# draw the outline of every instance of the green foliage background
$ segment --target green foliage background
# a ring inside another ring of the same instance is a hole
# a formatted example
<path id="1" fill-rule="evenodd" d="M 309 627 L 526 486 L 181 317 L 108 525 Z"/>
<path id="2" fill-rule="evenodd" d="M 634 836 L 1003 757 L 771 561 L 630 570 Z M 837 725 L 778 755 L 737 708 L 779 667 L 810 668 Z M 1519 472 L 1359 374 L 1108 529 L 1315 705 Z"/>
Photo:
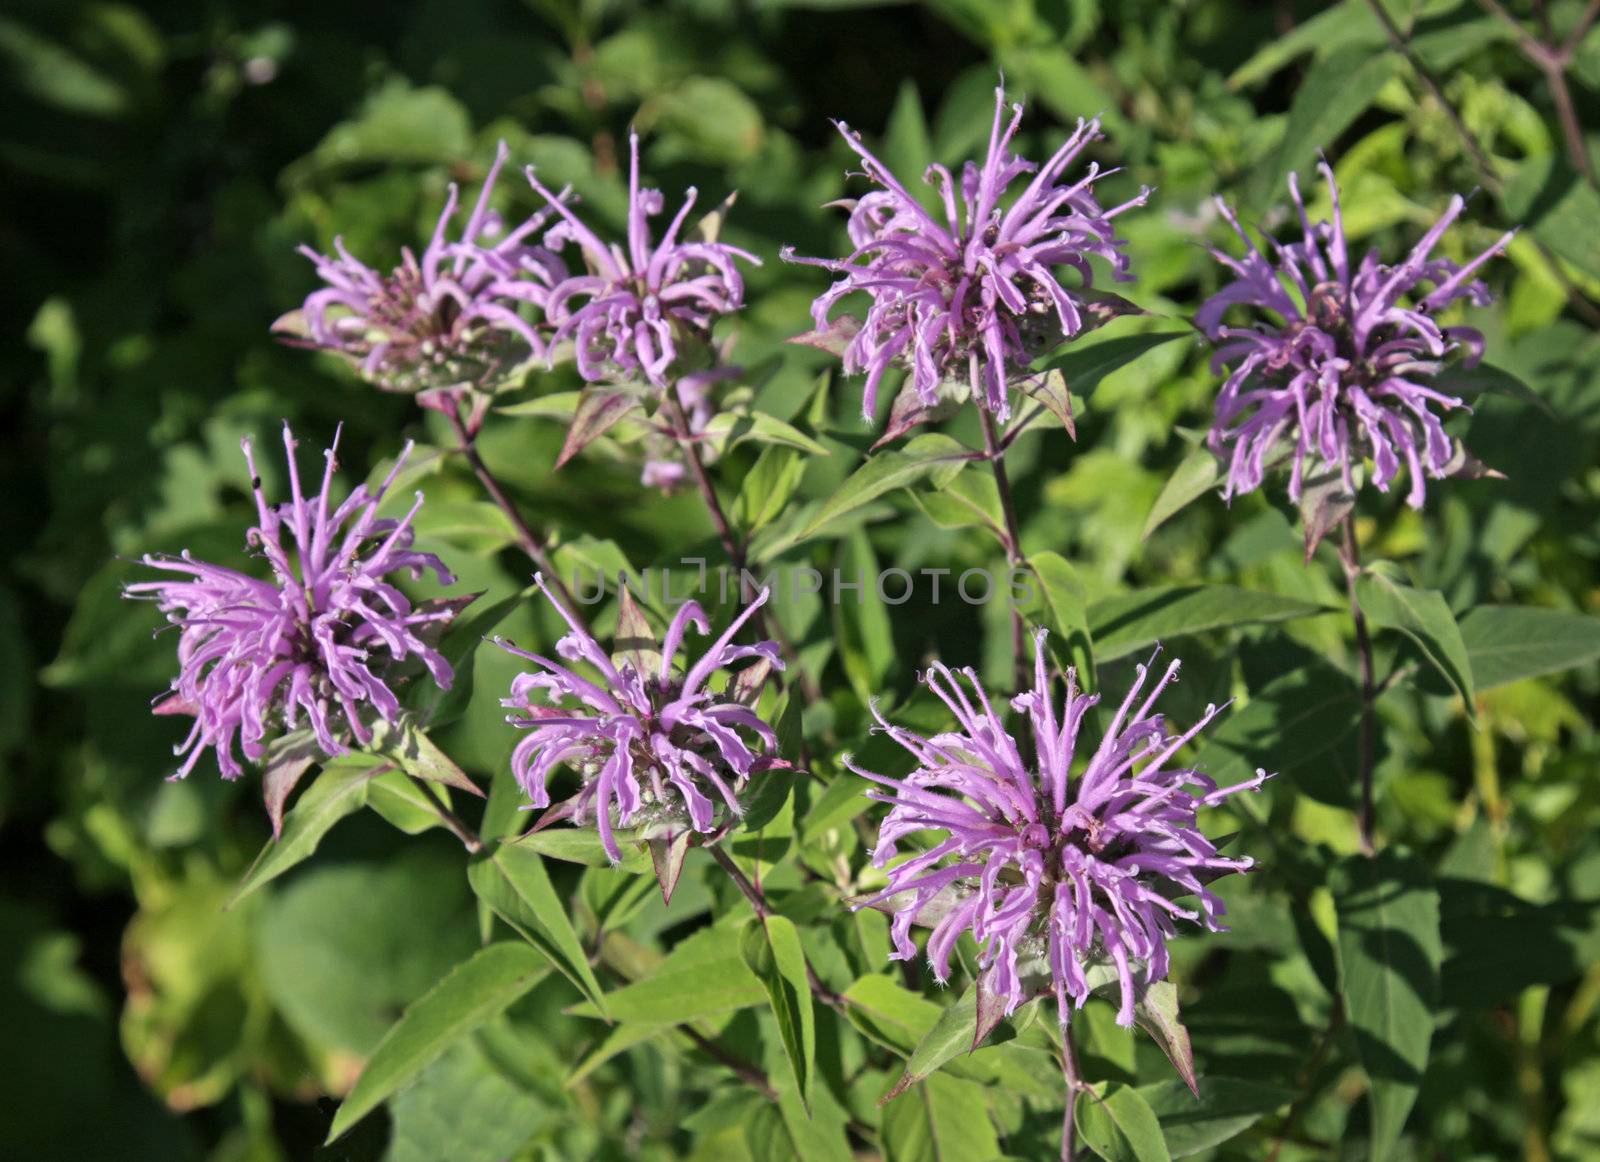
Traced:
<path id="1" fill-rule="evenodd" d="M 585 1016 L 578 991 L 493 921 L 499 954 L 470 968 L 489 1012 L 335 1146 L 321 1148 L 335 1107 L 397 1016 L 479 946 L 481 921 L 458 846 L 399 788 L 371 789 L 305 863 L 226 908 L 268 834 L 255 780 L 165 782 L 175 725 L 147 712 L 174 664 L 150 611 L 119 600 L 137 553 L 180 549 L 234 561 L 250 511 L 237 439 L 287 420 L 313 445 L 344 420 L 347 478 L 417 438 L 423 446 L 424 536 L 489 603 L 527 582 L 508 529 L 459 466 L 427 455 L 446 434 L 326 361 L 274 345 L 266 328 L 313 285 L 295 244 L 345 241 L 380 266 L 429 231 L 448 180 L 477 181 L 499 139 L 616 226 L 624 203 L 617 148 L 630 121 L 647 133 L 647 168 L 666 191 L 741 192 L 727 237 L 763 257 L 736 332 L 759 408 L 819 436 L 831 454 L 793 469 L 794 512 L 816 512 L 870 444 L 855 384 L 828 381 L 823 356 L 787 346 L 821 282 L 776 252 L 834 253 L 848 156 L 827 118 L 860 127 L 902 174 L 980 149 L 997 67 L 1032 107 L 1026 129 L 1035 156 L 1079 116 L 1104 114 L 1115 191 L 1157 185 L 1149 209 L 1123 218 L 1139 280 L 1126 293 L 1156 315 L 1189 315 L 1217 276 L 1197 237 L 1227 244 L 1209 197 L 1222 192 L 1258 221 L 1325 148 L 1342 179 L 1350 234 L 1392 256 L 1437 217 L 1450 193 L 1475 191 L 1449 256 L 1475 254 L 1510 224 L 1524 229 L 1489 275 L 1498 304 L 1475 314 L 1493 362 L 1519 376 L 1543 402 L 1485 395 L 1463 431 L 1471 449 L 1508 479 L 1436 484 L 1423 515 L 1368 494 L 1358 524 L 1368 554 L 1446 611 L 1413 634 L 1380 633 L 1380 673 L 1400 672 L 1380 703 L 1379 865 L 1352 860 L 1356 693 L 1341 579 L 1330 555 L 1304 565 L 1293 514 L 1272 490 L 1225 506 L 1207 495 L 1143 538 L 1149 512 L 1207 420 L 1217 381 L 1194 342 L 1166 342 L 1089 386 L 1075 446 L 1060 431 L 1019 443 L 1012 461 L 1029 553 L 1059 553 L 1060 600 L 1040 618 L 1093 639 L 1103 686 L 1120 688 L 1134 652 L 1161 636 L 1187 663 L 1174 717 L 1238 696 L 1200 758 L 1226 782 L 1259 764 L 1282 774 L 1226 825 L 1264 868 L 1228 887 L 1234 932 L 1176 941 L 1176 974 L 1208 1097 L 1195 1107 L 1149 1040 L 1117 1031 L 1104 1004 L 1082 1016 L 1086 1074 L 1103 1087 L 1084 1132 L 1108 1157 L 1362 1158 L 1400 1132 L 1390 1158 L 1600 1158 L 1600 741 L 1596 738 L 1600 399 L 1600 195 L 1574 171 L 1547 77 L 1519 48 L 1517 28 L 1560 39 L 1587 5 L 1385 0 L 1409 55 L 1397 54 L 1368 3 L 1129 0 L 797 0 L 570 0 L 309 4 L 14 1 L 0 15 L 0 234 L 5 555 L 0 560 L 0 1054 L 9 1065 L 0 1155 L 32 1159 L 765 1159 L 1049 1157 L 1059 1130 L 1060 1086 L 1039 1019 L 877 1108 L 907 1051 L 954 995 L 888 966 L 882 922 L 836 903 L 865 862 L 849 787 L 801 786 L 766 830 L 736 839 L 849 1014 L 817 1008 L 808 1119 L 765 992 L 740 953 L 741 901 L 697 853 L 669 910 L 647 876 L 550 861 L 553 885 L 598 966 L 617 1026 Z M 806 724 L 827 780 L 847 747 L 881 770 L 893 754 L 866 736 L 866 698 L 935 723 L 913 674 L 935 652 L 1006 681 L 1005 613 L 919 593 L 909 606 L 784 604 L 781 616 L 830 696 Z M 524 505 L 585 559 L 654 567 L 719 554 L 695 497 L 642 494 L 626 449 L 608 444 L 552 475 L 561 425 L 531 415 L 492 419 L 484 452 Z M 785 551 L 784 562 L 843 569 L 1001 566 L 992 541 L 927 485 L 882 496 Z M 437 736 L 511 822 L 498 698 L 511 662 L 485 651 L 464 716 Z M 1581 133 L 1600 108 L 1600 31 L 1577 40 L 1566 72 Z M 1373 983 L 1395 992 L 1377 1029 L 1351 1018 L 1352 993 Z M 547 645 L 554 629 L 523 603 L 500 631 Z M 750 443 L 716 465 L 731 499 L 761 450 Z M 785 1096 L 767 1102 L 716 1054 L 760 1068 Z M 1222 584 L 1199 610 L 1162 587 Z M 1420 964 L 1398 967 L 1384 940 L 1399 932 Z M 1464 700 L 1435 659 L 1466 659 Z M 1160 318 L 1117 325 L 1121 336 L 1173 325 Z M 535 376 L 520 400 L 572 383 Z M 649 976 L 657 991 L 615 992 L 627 976 Z M 975 444 L 970 415 L 948 429 Z"/>

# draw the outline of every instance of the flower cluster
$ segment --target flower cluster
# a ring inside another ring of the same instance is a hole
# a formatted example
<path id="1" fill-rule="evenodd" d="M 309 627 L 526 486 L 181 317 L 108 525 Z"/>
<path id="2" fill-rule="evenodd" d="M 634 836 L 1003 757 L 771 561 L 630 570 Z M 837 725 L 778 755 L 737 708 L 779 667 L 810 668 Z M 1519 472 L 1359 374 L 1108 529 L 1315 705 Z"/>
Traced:
<path id="1" fill-rule="evenodd" d="M 1251 859 L 1224 857 L 1196 826 L 1197 811 L 1266 780 L 1266 773 L 1224 790 L 1198 771 L 1173 765 L 1175 756 L 1218 712 L 1211 706 L 1193 728 L 1174 735 L 1154 704 L 1179 671 L 1175 660 L 1146 696 L 1147 667 L 1139 666 L 1136 680 L 1079 775 L 1072 774 L 1084 717 L 1100 698 L 1080 692 L 1069 669 L 1065 701 L 1056 707 L 1042 630 L 1037 637 L 1034 686 L 1011 701 L 1031 726 L 1032 752 L 1010 731 L 970 669 L 958 676 L 937 662 L 921 678 L 957 717 L 958 729 L 926 738 L 879 718 L 881 728 L 914 757 L 917 768 L 902 780 L 851 767 L 888 790 L 871 794 L 891 805 L 872 862 L 889 866 L 906 837 L 941 831 L 947 837 L 889 868 L 887 889 L 860 905 L 887 904 L 896 909 L 892 928 L 896 960 L 915 957 L 912 922 L 932 923 L 926 954 L 939 981 L 947 980 L 954 943 L 966 931 L 978 941 L 986 988 L 1012 1011 L 1050 982 L 1063 1024 L 1097 987 L 1090 970 L 1109 962 L 1122 991 L 1118 1022 L 1132 1025 L 1139 990 L 1168 974 L 1167 943 L 1179 920 L 1200 921 L 1214 931 L 1225 908 L 1205 884 L 1221 874 L 1250 869 Z M 1199 912 L 1175 902 L 1186 894 L 1198 899 Z"/>
<path id="2" fill-rule="evenodd" d="M 1008 386 L 1040 353 L 1085 328 L 1082 291 L 1061 281 L 1058 267 L 1075 270 L 1082 290 L 1092 286 L 1091 256 L 1106 259 L 1118 279 L 1128 278 L 1128 261 L 1111 221 L 1126 210 L 1145 203 L 1149 190 L 1114 208 L 1103 209 L 1093 194 L 1094 183 L 1106 175 L 1094 162 L 1074 181 L 1066 171 L 1101 134 L 1098 120 L 1083 122 L 1041 167 L 1010 152 L 1024 109 L 1016 103 L 1006 123 L 1004 91 L 997 89 L 995 113 L 986 160 L 965 165 L 958 185 L 946 167 L 932 164 L 924 177 L 937 187 L 943 216 L 930 212 L 863 144 L 858 134 L 839 122 L 845 141 L 864 163 L 865 175 L 878 188 L 853 202 L 846 228 L 854 250 L 844 259 L 800 258 L 786 248 L 785 259 L 819 266 L 841 276 L 813 305 L 813 320 L 820 333 L 836 330 L 829 317 L 836 302 L 858 291 L 869 295 L 871 304 L 843 350 L 844 368 L 849 375 L 866 371 L 863 413 L 873 419 L 880 382 L 892 365 L 909 364 L 914 388 L 927 406 L 937 403 L 940 385 L 947 380 L 966 381 L 978 403 L 1003 421 L 1010 413 Z M 1026 173 L 1033 176 L 1007 208 L 1001 205 L 1010 186 Z"/>
<path id="3" fill-rule="evenodd" d="M 656 834 L 683 829 L 709 834 L 715 827 L 719 801 L 733 817 L 742 814 L 737 792 L 752 774 L 786 765 L 771 755 L 778 743 L 774 730 L 750 708 L 761 682 L 741 681 L 731 698 L 709 688 L 712 677 L 742 659 L 760 660 L 740 674 L 764 675 L 769 667 L 783 668 L 776 644 L 732 645 L 734 636 L 768 599 L 764 590 L 685 672 L 674 665 L 689 628 L 710 632 L 703 609 L 691 600 L 678 609 L 658 650 L 632 643 L 614 660 L 538 576 L 535 580 L 570 628 L 555 650 L 567 662 L 583 662 L 599 673 L 598 682 L 559 662 L 498 640 L 499 646 L 539 667 L 516 677 L 504 706 L 514 712 L 507 721 L 526 732 L 511 754 L 514 774 L 535 808 L 549 806 L 548 780 L 558 767 L 567 766 L 582 776 L 582 786 L 569 808 L 574 820 L 594 824 L 612 861 L 622 859 L 614 828 L 641 825 Z"/>
<path id="4" fill-rule="evenodd" d="M 366 380 L 385 390 L 408 393 L 483 383 L 499 370 L 529 355 L 544 355 L 544 338 L 517 310 L 519 302 L 539 299 L 527 292 L 538 281 L 507 278 L 512 271 L 548 274 L 560 267 L 546 249 L 528 241 L 546 222 L 549 211 L 542 211 L 506 233 L 501 217 L 489 207 L 492 190 L 509 151 L 502 142 L 463 231 L 454 242 L 447 237 L 458 211 L 458 191 L 454 183 L 420 262 L 410 248 L 403 249 L 401 263 L 387 277 L 358 259 L 336 238 L 333 257 L 302 246 L 326 286 L 308 295 L 296 320 L 280 320 L 278 330 L 298 342 L 348 356 Z"/>
<path id="5" fill-rule="evenodd" d="M 1216 344 L 1214 367 L 1232 366 L 1218 399 L 1210 446 L 1228 458 L 1227 497 L 1255 490 L 1279 453 L 1292 459 L 1289 496 L 1298 501 L 1309 472 L 1337 471 L 1347 493 L 1355 490 L 1354 466 L 1371 457 L 1374 485 L 1386 492 L 1404 464 L 1411 482 L 1406 502 L 1419 509 L 1425 500 L 1425 478 L 1449 476 L 1463 460 L 1455 441 L 1445 433 L 1438 413 L 1465 406 L 1462 400 L 1432 382 L 1455 352 L 1471 367 L 1482 354 L 1482 334 L 1466 326 L 1440 327 L 1434 314 L 1459 299 L 1486 306 L 1488 289 L 1474 277 L 1479 268 L 1509 244 L 1511 232 L 1465 265 L 1429 255 L 1465 206 L 1459 195 L 1401 263 L 1386 266 L 1373 250 L 1354 265 L 1346 245 L 1338 192 L 1330 166 L 1320 164 L 1333 201 L 1333 222 L 1310 222 L 1294 174 L 1288 183 L 1301 226 L 1300 240 L 1284 244 L 1268 239 L 1271 258 L 1256 247 L 1223 200 L 1217 205 L 1247 247 L 1242 260 L 1213 249 L 1212 253 L 1236 278 L 1202 305 L 1195 322 Z M 1228 326 L 1222 319 L 1235 306 L 1251 307 L 1255 326 Z"/>
<path id="6" fill-rule="evenodd" d="M 716 319 L 742 308 L 744 285 L 736 261 L 761 262 L 745 250 L 712 240 L 684 241 L 679 237 L 698 194 L 692 186 L 659 242 L 650 241 L 649 219 L 663 212 L 663 193 L 640 186 L 638 134 L 631 133 L 626 247 L 605 242 L 529 170 L 528 180 L 561 219 L 545 234 L 545 245 L 558 252 L 575 243 L 587 267 L 584 273 L 570 274 L 563 268 L 546 272 L 541 305 L 555 344 L 571 339 L 579 372 L 588 381 L 643 379 L 663 389 L 690 342 L 706 343 Z"/>
<path id="7" fill-rule="evenodd" d="M 375 493 L 360 485 L 337 507 L 330 496 L 338 435 L 328 451 L 320 493 L 308 498 L 303 493 L 294 457 L 295 442 L 286 424 L 284 431 L 292 500 L 276 507 L 267 504 L 248 439 L 242 442 L 257 503 L 258 523 L 247 535 L 271 568 L 266 580 L 192 558 L 146 556 L 143 563 L 178 576 L 128 585 L 127 596 L 152 599 L 179 630 L 179 673 L 158 711 L 193 715 L 195 725 L 175 753 L 187 756 L 175 777 L 187 776 L 204 751 L 212 749 L 224 778 L 241 774 L 235 745 L 251 760 L 262 758 L 270 731 L 298 727 L 302 713 L 320 748 L 328 757 L 343 753 L 350 738 L 364 744 L 372 739 L 370 716 L 392 722 L 401 711 L 393 686 L 396 664 L 416 658 L 442 688 L 452 684 L 452 667 L 425 637 L 453 614 L 448 607 L 415 606 L 392 582 L 402 570 L 417 578 L 430 569 L 443 585 L 455 581 L 436 556 L 412 550 L 412 522 L 422 502 L 421 492 L 403 519 L 379 518 L 378 509 L 409 453 L 410 444 Z"/>

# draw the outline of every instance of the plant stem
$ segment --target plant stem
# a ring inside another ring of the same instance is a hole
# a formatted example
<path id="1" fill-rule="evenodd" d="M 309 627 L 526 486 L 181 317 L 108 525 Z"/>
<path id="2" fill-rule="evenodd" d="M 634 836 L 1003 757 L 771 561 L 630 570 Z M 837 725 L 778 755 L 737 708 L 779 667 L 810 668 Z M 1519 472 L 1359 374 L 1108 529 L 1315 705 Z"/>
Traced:
<path id="1" fill-rule="evenodd" d="M 461 841 L 469 854 L 476 854 L 483 849 L 483 843 L 479 837 L 448 805 L 433 786 L 426 781 L 415 776 L 411 776 L 412 780 L 419 788 L 428 800 L 441 820 Z"/>
<path id="2" fill-rule="evenodd" d="M 1361 850 L 1368 857 L 1375 853 L 1373 793 L 1375 684 L 1372 646 L 1366 618 L 1358 599 L 1357 581 L 1362 571 L 1353 518 L 1347 517 L 1344 522 L 1340 555 L 1355 629 L 1360 668 L 1362 694 L 1358 758 L 1360 782 L 1360 800 L 1358 827 Z"/>
<path id="3" fill-rule="evenodd" d="M 576 617 L 580 610 L 552 562 L 543 539 L 521 513 L 504 488 L 484 462 L 476 447 L 476 433 L 469 430 L 455 408 L 449 408 L 444 413 L 457 439 L 460 453 L 464 456 L 490 498 L 505 514 L 512 524 L 518 544 Z"/>
<path id="4" fill-rule="evenodd" d="M 1462 142 L 1485 187 L 1497 195 L 1504 186 L 1486 153 L 1454 104 L 1445 94 L 1438 80 L 1412 49 L 1379 0 L 1365 0 L 1382 26 L 1392 47 L 1406 59 L 1424 86 L 1443 109 Z M 1600 309 L 1588 300 L 1562 267 L 1560 261 L 1544 242 L 1532 237 L 1531 242 L 1567 295 L 1569 305 L 1591 325 L 1600 326 Z M 1587 12 L 1581 26 L 1585 27 L 1594 17 Z"/>
<path id="5" fill-rule="evenodd" d="M 730 877 L 763 921 L 775 914 L 760 888 L 747 877 L 732 858 L 719 846 L 713 845 L 706 848 L 717 863 Z M 842 1012 L 846 1006 L 843 998 L 824 983 L 807 959 L 806 968 L 810 990 L 817 1000 Z"/>
<path id="6" fill-rule="evenodd" d="M 1004 522 L 1001 542 L 1013 570 L 1027 567 L 1021 548 L 1021 537 L 1012 489 L 1004 464 L 1004 451 L 1000 444 L 992 414 L 986 409 L 980 407 L 979 411 L 986 456 L 992 469 Z M 1027 686 L 1026 630 L 1021 612 L 1014 601 L 1008 601 L 1011 624 L 1013 666 L 1018 690 Z"/>
<path id="7" fill-rule="evenodd" d="M 669 390 L 663 397 L 663 409 L 667 414 L 672 435 L 684 456 L 724 550 L 734 568 L 742 597 L 744 593 L 744 579 L 748 563 L 747 549 L 735 531 L 720 502 L 681 407 Z M 823 698 L 820 687 L 801 665 L 797 651 L 774 616 L 767 616 L 768 610 L 762 609 L 756 615 L 763 633 L 776 641 L 808 704 L 815 704 Z"/>
<path id="8" fill-rule="evenodd" d="M 1062 1162 L 1077 1162 L 1077 1151 L 1075 1117 L 1076 1107 L 1082 1085 L 1070 1024 L 1062 1027 L 1063 1071 L 1067 1089 L 1067 1095 L 1063 1123 Z"/>

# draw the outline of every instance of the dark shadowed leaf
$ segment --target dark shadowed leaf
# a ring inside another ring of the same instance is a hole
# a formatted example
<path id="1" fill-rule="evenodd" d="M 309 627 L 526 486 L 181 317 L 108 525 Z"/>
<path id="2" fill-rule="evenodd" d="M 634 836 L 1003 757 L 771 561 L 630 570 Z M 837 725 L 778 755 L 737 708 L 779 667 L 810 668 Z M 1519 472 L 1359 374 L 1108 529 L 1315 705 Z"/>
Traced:
<path id="1" fill-rule="evenodd" d="M 1243 589 L 1229 585 L 1184 585 L 1136 590 L 1091 604 L 1088 615 L 1096 653 L 1101 661 L 1126 656 L 1176 637 L 1247 624 L 1276 622 L 1325 613 L 1328 607 L 1296 598 Z"/>
<path id="2" fill-rule="evenodd" d="M 1380 1162 L 1391 1154 L 1417 1096 L 1427 1064 L 1438 995 L 1441 951 L 1439 897 L 1426 868 L 1412 856 L 1390 847 L 1374 857 L 1348 856 L 1335 867 L 1331 884 L 1337 909 L 1339 976 L 1346 1014 L 1370 1088 L 1372 1157 Z"/>

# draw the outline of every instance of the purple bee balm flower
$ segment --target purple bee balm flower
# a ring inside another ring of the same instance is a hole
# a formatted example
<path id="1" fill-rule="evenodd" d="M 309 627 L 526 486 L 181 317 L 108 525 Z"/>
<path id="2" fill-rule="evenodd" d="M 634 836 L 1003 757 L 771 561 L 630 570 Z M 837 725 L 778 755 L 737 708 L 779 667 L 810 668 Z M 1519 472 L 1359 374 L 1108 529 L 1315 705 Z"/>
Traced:
<path id="1" fill-rule="evenodd" d="M 179 630 L 179 673 L 157 713 L 191 713 L 195 725 L 175 753 L 188 756 L 174 777 L 187 776 L 205 750 L 212 749 L 225 779 L 241 774 L 235 744 L 249 760 L 261 759 L 270 732 L 298 728 L 302 713 L 323 753 L 331 757 L 343 753 L 350 738 L 364 745 L 372 739 L 372 718 L 394 722 L 402 708 L 390 683 L 397 664 L 416 658 L 442 688 L 450 687 L 453 669 L 424 636 L 454 614 L 448 606 L 415 606 L 391 581 L 402 570 L 417 578 L 429 569 L 446 586 L 455 581 L 436 556 L 412 550 L 412 522 L 423 501 L 421 492 L 403 519 L 378 518 L 377 511 L 410 452 L 410 443 L 375 493 L 362 484 L 330 511 L 338 433 L 325 455 L 326 467 L 319 495 L 304 497 L 294 457 L 295 440 L 284 426 L 292 501 L 273 507 L 266 502 L 248 438 L 242 442 L 257 503 L 258 521 L 246 538 L 266 558 L 272 577 L 263 579 L 190 557 L 145 556 L 144 563 L 178 576 L 126 586 L 127 596 L 152 599 Z"/>
<path id="2" fill-rule="evenodd" d="M 739 259 L 760 266 L 760 260 L 745 250 L 715 241 L 680 241 L 679 235 L 698 194 L 692 186 L 660 242 L 652 244 L 647 221 L 665 208 L 661 191 L 640 187 L 638 134 L 631 133 L 627 247 L 605 242 L 528 171 L 528 181 L 562 219 L 545 234 L 545 243 L 556 252 L 575 242 L 587 266 L 586 273 L 549 279 L 542 309 L 553 328 L 552 345 L 572 339 L 579 373 L 588 381 L 644 379 L 659 388 L 668 383 L 669 371 L 690 343 L 708 344 L 712 325 L 721 317 L 743 307 L 744 284 L 735 262 Z"/>
<path id="3" fill-rule="evenodd" d="M 1411 481 L 1406 503 L 1417 509 L 1425 503 L 1425 477 L 1443 478 L 1459 470 L 1465 456 L 1442 426 L 1440 414 L 1466 404 L 1432 382 L 1453 354 L 1469 368 L 1482 356 L 1483 336 L 1468 326 L 1441 327 L 1433 316 L 1458 299 L 1485 306 L 1491 297 L 1474 273 L 1509 244 L 1513 231 L 1465 265 L 1428 256 L 1463 210 L 1464 199 L 1453 196 L 1445 213 L 1399 265 L 1384 265 L 1374 250 L 1352 265 L 1344 233 L 1338 191 L 1330 166 L 1318 165 L 1333 199 L 1333 222 L 1310 223 L 1294 174 L 1288 184 L 1301 224 L 1301 239 L 1282 245 L 1268 238 L 1270 257 L 1254 245 L 1229 207 L 1219 199 L 1219 210 L 1246 245 L 1243 260 L 1212 249 L 1212 254 L 1237 277 L 1202 305 L 1194 321 L 1216 343 L 1213 368 L 1232 367 L 1218 397 L 1209 446 L 1229 459 L 1225 497 L 1255 490 L 1276 457 L 1291 459 L 1290 498 L 1299 501 L 1307 475 L 1337 470 L 1347 493 L 1355 490 L 1354 468 L 1370 456 L 1375 486 L 1386 492 L 1404 464 Z M 1251 308 L 1252 326 L 1226 326 L 1223 317 L 1234 305 Z"/>
<path id="4" fill-rule="evenodd" d="M 708 634 L 708 620 L 699 604 L 690 600 L 676 612 L 658 652 L 628 649 L 615 661 L 536 575 L 536 582 L 571 628 L 555 649 L 566 662 L 584 662 L 599 674 L 595 681 L 558 662 L 498 640 L 500 646 L 540 667 L 515 678 L 503 705 L 514 712 L 507 722 L 528 731 L 512 752 L 512 770 L 535 808 L 549 806 L 548 780 L 555 768 L 565 765 L 580 774 L 584 784 L 566 810 L 577 821 L 596 825 L 606 852 L 615 863 L 622 857 L 613 828 L 639 825 L 655 832 L 713 832 L 718 801 L 734 816 L 743 813 L 736 792 L 752 774 L 789 765 L 771 754 L 778 744 L 775 731 L 750 708 L 760 683 L 747 680 L 784 665 L 774 642 L 735 646 L 731 640 L 769 597 L 764 589 L 691 667 L 680 671 L 674 665 L 689 626 Z M 708 688 L 716 672 L 749 657 L 760 661 L 739 675 L 739 686 L 725 695 Z M 547 705 L 535 704 L 540 690 Z"/>
<path id="5" fill-rule="evenodd" d="M 832 270 L 841 277 L 812 306 L 818 334 L 850 334 L 842 356 L 846 374 L 866 373 L 863 413 L 873 419 L 879 385 L 891 365 L 910 364 L 914 388 L 928 407 L 936 404 L 941 381 L 966 381 L 978 403 L 1003 420 L 1009 416 L 1008 384 L 1044 351 L 1085 328 L 1083 291 L 1092 286 L 1091 255 L 1107 260 L 1118 280 L 1129 278 L 1125 244 L 1116 237 L 1111 220 L 1147 199 L 1148 188 L 1124 204 L 1104 210 L 1093 194 L 1094 183 L 1109 173 L 1092 162 L 1082 176 L 1069 182 L 1065 173 L 1087 146 L 1103 137 L 1098 120 L 1084 121 L 1041 167 L 1009 151 L 1024 109 L 1016 103 L 1006 124 L 1004 91 L 997 88 L 995 114 L 986 161 L 965 164 L 959 187 L 945 166 L 932 164 L 923 176 L 938 189 L 943 214 L 932 213 L 863 145 L 859 134 L 838 123 L 847 144 L 864 162 L 865 176 L 879 188 L 852 203 L 846 231 L 855 249 L 844 259 L 800 258 L 786 247 L 783 258 Z M 872 299 L 864 320 L 853 334 L 828 318 L 836 302 L 859 290 Z M 1033 176 L 1006 209 L 1000 205 L 1009 187 L 1025 173 Z M 1062 266 L 1078 273 L 1070 287 L 1057 274 Z"/>
<path id="6" fill-rule="evenodd" d="M 419 261 L 410 248 L 403 249 L 401 264 L 386 276 L 357 259 L 336 237 L 334 257 L 301 247 L 327 286 L 307 296 L 298 321 L 281 320 L 276 330 L 296 336 L 291 341 L 348 356 L 365 379 L 384 390 L 407 393 L 480 384 L 510 362 L 546 352 L 543 338 L 517 311 L 519 302 L 541 302 L 541 280 L 513 277 L 514 272 L 534 271 L 544 278 L 562 268 L 549 252 L 526 241 L 546 224 L 549 211 L 543 211 L 506 233 L 501 217 L 488 206 L 492 189 L 509 152 L 503 141 L 464 228 L 455 242 L 446 237 L 458 211 L 458 188 L 452 183 L 435 231 Z"/>
<path id="7" fill-rule="evenodd" d="M 1198 771 L 1172 765 L 1175 756 L 1218 712 L 1211 706 L 1193 728 L 1173 736 L 1153 705 L 1179 672 L 1176 660 L 1145 697 L 1145 666 L 1081 770 L 1073 775 L 1082 720 L 1100 696 L 1081 693 L 1069 669 L 1065 702 L 1055 704 L 1041 630 L 1037 639 L 1034 688 L 1011 700 L 1031 726 L 1031 751 L 1007 727 L 970 669 L 961 672 L 972 692 L 945 666 L 936 662 L 921 679 L 955 714 L 959 729 L 926 738 L 879 718 L 881 728 L 916 758 L 917 769 L 901 780 L 850 767 L 888 789 L 870 795 L 891 805 L 872 862 L 888 866 L 906 836 L 942 831 L 947 837 L 889 868 L 887 889 L 856 906 L 890 903 L 896 960 L 916 956 L 909 928 L 916 919 L 933 926 L 926 950 L 937 980 L 946 982 L 956 939 L 969 930 L 978 943 L 984 988 L 1010 1011 L 1034 995 L 1053 990 L 1063 1025 L 1096 987 L 1090 972 L 1110 963 L 1122 990 L 1118 1023 L 1131 1026 L 1141 988 L 1167 976 L 1167 943 L 1181 920 L 1199 921 L 1215 932 L 1225 908 L 1205 884 L 1223 873 L 1249 870 L 1251 859 L 1224 857 L 1196 826 L 1197 811 L 1266 780 L 1266 773 L 1224 790 Z M 1197 898 L 1199 911 L 1175 902 L 1187 894 Z"/>

